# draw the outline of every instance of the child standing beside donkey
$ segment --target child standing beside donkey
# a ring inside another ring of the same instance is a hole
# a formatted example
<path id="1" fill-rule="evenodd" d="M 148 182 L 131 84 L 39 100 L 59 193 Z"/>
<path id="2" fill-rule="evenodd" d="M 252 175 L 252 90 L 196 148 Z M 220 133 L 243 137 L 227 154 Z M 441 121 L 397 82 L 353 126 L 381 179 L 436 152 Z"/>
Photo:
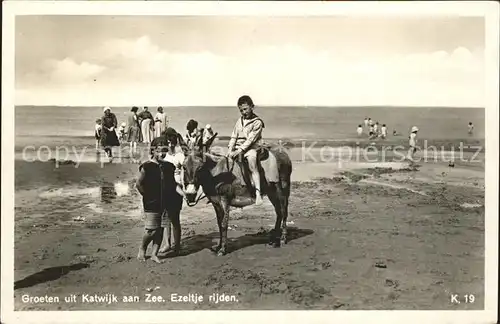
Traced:
<path id="1" fill-rule="evenodd" d="M 145 226 L 145 232 L 142 239 L 137 257 L 139 261 L 146 261 L 145 253 L 150 243 L 152 243 L 152 253 L 151 260 L 158 263 L 163 263 L 158 257 L 158 254 L 167 250 L 160 250 L 163 239 L 165 228 L 169 229 L 172 223 L 174 231 L 174 252 L 178 253 L 180 248 L 181 229 L 180 226 L 180 211 L 182 208 L 183 197 L 184 193 L 175 179 L 176 164 L 164 160 L 167 154 L 176 144 L 177 133 L 173 130 L 174 136 L 169 138 L 168 133 L 164 136 L 156 138 L 152 141 L 150 150 L 151 158 L 139 166 L 140 173 L 136 183 L 136 188 L 142 196 Z"/>

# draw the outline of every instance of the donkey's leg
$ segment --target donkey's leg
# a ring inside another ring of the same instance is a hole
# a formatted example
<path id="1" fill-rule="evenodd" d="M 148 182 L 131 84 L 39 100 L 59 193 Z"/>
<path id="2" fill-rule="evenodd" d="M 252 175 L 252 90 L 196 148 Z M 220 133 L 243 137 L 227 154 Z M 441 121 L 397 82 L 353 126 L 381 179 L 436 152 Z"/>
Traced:
<path id="1" fill-rule="evenodd" d="M 283 181 L 282 184 L 282 196 L 280 197 L 282 212 L 282 227 L 281 240 L 281 244 L 287 244 L 288 240 L 287 234 L 287 223 L 288 211 L 288 207 L 290 192 L 290 181 Z"/>
<path id="2" fill-rule="evenodd" d="M 280 229 L 282 221 L 282 209 L 280 200 L 280 196 L 282 196 L 281 188 L 279 183 L 269 183 L 268 192 L 268 197 L 274 207 L 276 215 L 276 221 L 275 226 L 271 233 L 270 240 L 269 244 L 271 244 L 275 247 L 280 247 Z"/>
<path id="3" fill-rule="evenodd" d="M 230 209 L 229 203 L 226 198 L 222 197 L 221 198 L 221 204 L 223 211 L 222 223 L 221 248 L 218 252 L 218 256 L 226 255 L 227 251 L 227 243 L 228 239 L 227 238 L 228 231 L 229 213 L 229 207 Z"/>
<path id="4" fill-rule="evenodd" d="M 211 201 L 215 211 L 217 220 L 217 223 L 219 231 L 219 241 L 218 245 L 212 248 L 214 252 L 218 252 L 221 249 L 222 245 L 222 231 L 223 233 L 222 227 L 222 223 L 224 215 L 224 210 L 221 203 L 220 199 L 212 198 L 210 196 L 209 201 Z"/>

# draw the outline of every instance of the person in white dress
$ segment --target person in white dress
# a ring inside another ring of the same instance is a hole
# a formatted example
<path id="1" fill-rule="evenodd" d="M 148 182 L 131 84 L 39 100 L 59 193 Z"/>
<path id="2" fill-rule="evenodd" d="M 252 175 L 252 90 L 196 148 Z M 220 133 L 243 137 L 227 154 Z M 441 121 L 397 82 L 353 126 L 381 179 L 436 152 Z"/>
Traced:
<path id="1" fill-rule="evenodd" d="M 361 137 L 363 133 L 363 128 L 361 124 L 359 124 L 357 129 L 357 133 L 358 137 Z"/>
<path id="2" fill-rule="evenodd" d="M 468 134 L 470 135 L 474 134 L 473 133 L 474 126 L 472 122 L 469 122 L 468 127 Z"/>
<path id="3" fill-rule="evenodd" d="M 417 134 L 419 130 L 417 126 L 413 126 L 411 129 L 411 132 L 409 136 L 409 151 L 407 157 L 407 158 L 412 164 L 414 161 L 414 154 L 416 153 L 417 149 L 416 144 L 417 146 Z"/>
<path id="4" fill-rule="evenodd" d="M 95 138 L 96 142 L 95 143 L 96 151 L 98 151 L 100 146 L 101 135 L 102 127 L 102 122 L 100 118 L 98 118 L 97 120 L 96 118 L 95 129 Z"/>
<path id="5" fill-rule="evenodd" d="M 381 128 L 381 138 L 384 139 L 387 137 L 387 128 L 386 124 L 383 124 Z"/>
<path id="6" fill-rule="evenodd" d="M 154 130 L 155 128 L 154 136 L 156 137 L 160 137 L 162 133 L 166 130 L 168 126 L 167 123 L 167 119 L 162 107 L 158 107 L 157 112 L 154 119 Z"/>

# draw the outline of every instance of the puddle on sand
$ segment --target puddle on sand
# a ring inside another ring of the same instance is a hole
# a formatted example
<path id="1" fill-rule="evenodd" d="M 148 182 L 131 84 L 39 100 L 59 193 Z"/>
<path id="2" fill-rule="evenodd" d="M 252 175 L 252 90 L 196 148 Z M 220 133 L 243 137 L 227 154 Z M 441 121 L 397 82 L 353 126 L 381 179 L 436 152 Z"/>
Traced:
<path id="1" fill-rule="evenodd" d="M 479 204 L 464 203 L 460 205 L 461 207 L 466 208 L 478 208 L 483 206 L 480 204 Z"/>
<path id="2" fill-rule="evenodd" d="M 106 182 L 97 187 L 84 188 L 72 187 L 71 186 L 48 190 L 41 193 L 39 195 L 40 198 L 50 199 L 53 198 L 66 197 L 89 196 L 95 198 L 99 198 L 100 196 L 102 202 L 110 202 L 117 197 L 124 196 L 128 196 L 133 194 L 133 190 L 135 185 L 134 181 L 123 182 L 125 181 L 120 181 L 114 183 Z"/>
<path id="3" fill-rule="evenodd" d="M 99 197 L 100 187 L 94 187 L 92 188 L 63 188 L 53 189 L 40 193 L 38 197 L 48 199 L 53 198 L 63 197 L 86 196 Z"/>

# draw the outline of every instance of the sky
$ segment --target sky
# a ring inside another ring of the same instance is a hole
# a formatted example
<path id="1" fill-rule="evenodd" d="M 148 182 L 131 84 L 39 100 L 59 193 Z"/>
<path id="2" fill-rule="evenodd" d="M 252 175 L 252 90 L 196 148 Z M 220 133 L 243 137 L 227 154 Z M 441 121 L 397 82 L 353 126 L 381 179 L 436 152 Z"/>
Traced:
<path id="1" fill-rule="evenodd" d="M 262 17 L 158 16 L 17 16 L 16 21 L 16 105 L 109 106 L 164 106 L 235 105 L 239 96 L 249 94 L 257 105 L 362 106 L 367 105 L 484 107 L 484 58 L 485 36 L 483 19 L 470 17 L 362 18 L 335 16 L 313 17 Z"/>

